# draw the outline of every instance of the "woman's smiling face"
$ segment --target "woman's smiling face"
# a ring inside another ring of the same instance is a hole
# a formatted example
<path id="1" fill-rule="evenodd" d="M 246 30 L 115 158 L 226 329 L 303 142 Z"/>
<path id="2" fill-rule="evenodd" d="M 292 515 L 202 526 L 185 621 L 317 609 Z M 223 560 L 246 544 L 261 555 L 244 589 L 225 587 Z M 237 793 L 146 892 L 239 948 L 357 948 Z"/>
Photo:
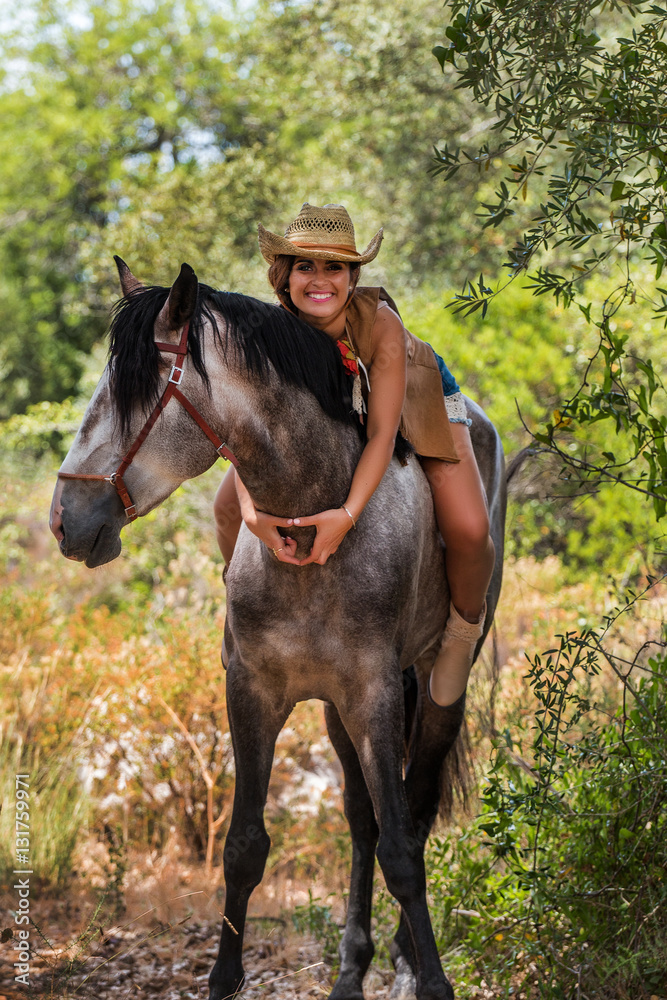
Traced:
<path id="1" fill-rule="evenodd" d="M 350 267 L 347 263 L 317 259 L 297 258 L 294 263 L 289 276 L 289 291 L 292 302 L 302 315 L 318 326 L 337 316 L 346 305 L 350 291 Z"/>

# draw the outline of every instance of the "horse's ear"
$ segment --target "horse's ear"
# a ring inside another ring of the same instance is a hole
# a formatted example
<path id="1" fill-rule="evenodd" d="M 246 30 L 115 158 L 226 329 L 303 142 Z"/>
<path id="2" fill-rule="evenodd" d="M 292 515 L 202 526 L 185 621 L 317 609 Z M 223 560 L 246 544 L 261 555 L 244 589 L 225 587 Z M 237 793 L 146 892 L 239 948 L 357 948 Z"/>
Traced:
<path id="1" fill-rule="evenodd" d="M 183 263 L 179 274 L 170 291 L 168 298 L 157 319 L 156 326 L 164 333 L 180 330 L 193 316 L 196 308 L 198 295 L 198 280 L 195 272 L 189 264 Z"/>
<path id="2" fill-rule="evenodd" d="M 118 256 L 114 254 L 114 260 L 116 264 L 120 281 L 122 291 L 124 296 L 128 296 L 131 293 L 145 287 L 132 273 L 127 264 Z"/>

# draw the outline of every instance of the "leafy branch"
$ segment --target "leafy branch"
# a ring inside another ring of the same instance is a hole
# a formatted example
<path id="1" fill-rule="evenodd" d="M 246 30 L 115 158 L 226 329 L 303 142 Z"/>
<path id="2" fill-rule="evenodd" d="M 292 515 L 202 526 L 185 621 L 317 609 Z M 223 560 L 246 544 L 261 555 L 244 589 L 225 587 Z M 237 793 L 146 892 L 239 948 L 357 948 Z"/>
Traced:
<path id="1" fill-rule="evenodd" d="M 667 511 L 667 401 L 664 387 L 651 361 L 626 354 L 626 339 L 615 335 L 612 317 L 622 306 L 636 301 L 631 271 L 642 255 L 654 269 L 657 283 L 667 260 L 667 142 L 664 94 L 667 87 L 667 8 L 654 4 L 573 0 L 560 4 L 545 4 L 538 0 L 453 0 L 446 5 L 450 19 L 445 31 L 447 42 L 432 49 L 444 73 L 477 102 L 496 111 L 490 130 L 501 137 L 492 148 L 486 140 L 474 151 L 446 145 L 435 150 L 433 173 L 450 181 L 463 166 L 475 166 L 482 176 L 494 164 L 506 162 L 510 172 L 498 182 L 493 200 L 482 200 L 481 227 L 504 227 L 517 215 L 532 211 L 529 227 L 508 251 L 509 279 L 492 288 L 483 276 L 467 282 L 451 304 L 455 312 L 486 314 L 490 302 L 522 273 L 536 296 L 548 294 L 565 307 L 576 304 L 590 325 L 593 302 L 579 300 L 584 281 L 622 252 L 627 280 L 603 304 L 597 325 L 600 345 L 590 360 L 580 389 L 533 437 L 562 461 L 562 477 L 582 491 L 604 481 L 618 483 L 651 499 L 658 519 Z M 619 454 L 608 449 L 592 457 L 586 429 L 602 420 L 612 420 L 621 441 Z M 653 313 L 667 326 L 667 288 L 659 287 Z"/>

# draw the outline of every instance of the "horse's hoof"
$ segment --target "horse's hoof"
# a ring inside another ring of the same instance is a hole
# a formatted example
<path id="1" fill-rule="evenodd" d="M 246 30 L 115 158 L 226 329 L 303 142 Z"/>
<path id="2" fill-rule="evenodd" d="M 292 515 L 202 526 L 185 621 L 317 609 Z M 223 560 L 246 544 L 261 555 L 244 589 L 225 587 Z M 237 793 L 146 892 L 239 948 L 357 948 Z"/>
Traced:
<path id="1" fill-rule="evenodd" d="M 222 984 L 221 980 L 214 978 L 212 973 L 209 979 L 209 991 L 208 1000 L 230 1000 L 237 995 L 242 990 L 245 978 L 244 972 L 237 981 L 237 986 L 230 988 Z M 236 977 L 234 977 L 231 982 L 235 981 Z"/>
<path id="2" fill-rule="evenodd" d="M 453 989 L 448 979 L 444 975 L 441 979 L 440 977 L 429 983 L 424 983 L 417 989 L 416 994 L 417 1000 L 455 1000 Z"/>
<path id="3" fill-rule="evenodd" d="M 339 976 L 329 996 L 329 1000 L 364 1000 L 363 990 L 357 981 L 353 981 L 351 977 Z"/>

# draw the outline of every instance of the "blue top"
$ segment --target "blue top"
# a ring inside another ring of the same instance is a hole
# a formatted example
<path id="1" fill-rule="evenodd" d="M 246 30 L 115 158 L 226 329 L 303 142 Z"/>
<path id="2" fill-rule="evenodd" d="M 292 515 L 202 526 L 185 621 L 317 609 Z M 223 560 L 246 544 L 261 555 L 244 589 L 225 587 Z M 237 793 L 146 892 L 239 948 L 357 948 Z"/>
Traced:
<path id="1" fill-rule="evenodd" d="M 455 378 L 450 371 L 442 358 L 434 351 L 442 379 L 443 391 L 445 397 L 450 396 L 460 391 L 460 388 Z"/>

